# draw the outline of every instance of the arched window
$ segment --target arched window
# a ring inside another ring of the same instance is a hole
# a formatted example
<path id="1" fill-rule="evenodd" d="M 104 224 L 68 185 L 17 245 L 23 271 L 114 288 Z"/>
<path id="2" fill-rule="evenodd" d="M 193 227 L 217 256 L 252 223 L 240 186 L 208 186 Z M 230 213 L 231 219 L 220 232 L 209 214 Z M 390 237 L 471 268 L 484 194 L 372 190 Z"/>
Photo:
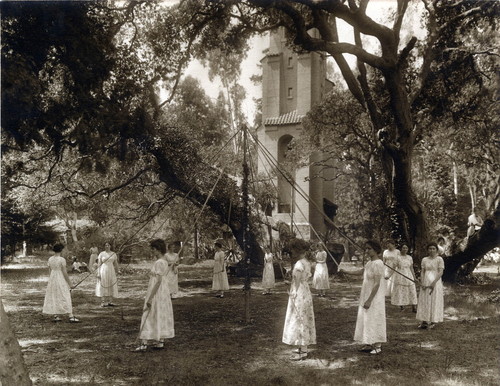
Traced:
<path id="1" fill-rule="evenodd" d="M 291 213 L 293 209 L 292 200 L 293 197 L 292 186 L 282 174 L 278 171 L 278 213 Z M 280 165 L 280 169 L 282 169 L 286 161 L 287 153 L 290 148 L 291 142 L 293 138 L 292 136 L 287 134 L 281 137 L 278 142 L 278 162 Z M 289 172 L 291 174 L 287 177 L 293 181 L 295 178 L 295 171 Z"/>

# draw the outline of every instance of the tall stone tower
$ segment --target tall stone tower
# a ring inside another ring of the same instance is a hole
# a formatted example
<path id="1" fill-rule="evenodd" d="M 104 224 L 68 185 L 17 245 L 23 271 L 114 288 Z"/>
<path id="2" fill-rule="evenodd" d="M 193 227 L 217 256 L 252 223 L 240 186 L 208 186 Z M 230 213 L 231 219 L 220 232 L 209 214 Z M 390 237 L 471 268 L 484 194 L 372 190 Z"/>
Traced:
<path id="1" fill-rule="evenodd" d="M 258 171 L 267 175 L 276 170 L 269 158 L 277 160 L 280 165 L 286 164 L 287 152 L 292 144 L 292 140 L 297 141 L 303 129 L 302 120 L 308 111 L 321 100 L 331 85 L 326 79 L 326 59 L 324 55 L 317 52 L 298 54 L 287 48 L 283 29 L 279 29 L 270 34 L 269 50 L 261 61 L 263 70 L 262 117 L 263 124 L 258 131 L 259 142 L 265 147 L 266 151 L 259 150 Z M 329 212 L 328 205 L 333 202 L 333 191 L 332 182 L 324 181 L 321 163 L 323 155 L 320 151 L 310 155 L 311 166 L 288 171 L 291 178 L 285 178 L 277 171 L 273 182 L 278 198 L 272 216 L 275 222 L 281 221 L 292 227 L 297 236 L 307 239 L 315 239 L 316 235 L 311 226 L 319 235 L 327 230 L 322 212 Z M 311 34 L 316 33 L 312 29 Z"/>

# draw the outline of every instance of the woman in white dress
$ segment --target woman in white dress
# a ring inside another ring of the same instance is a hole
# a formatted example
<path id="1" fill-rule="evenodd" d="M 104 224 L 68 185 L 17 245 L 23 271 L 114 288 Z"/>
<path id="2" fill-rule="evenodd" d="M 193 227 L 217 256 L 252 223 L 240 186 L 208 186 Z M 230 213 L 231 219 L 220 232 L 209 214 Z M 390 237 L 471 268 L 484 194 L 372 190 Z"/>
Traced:
<path id="1" fill-rule="evenodd" d="M 213 279 L 212 290 L 217 291 L 216 297 L 223 298 L 224 296 L 224 291 L 229 290 L 229 286 L 227 274 L 226 269 L 225 255 L 222 249 L 222 244 L 218 242 L 214 243 L 215 250 L 213 274 Z"/>
<path id="2" fill-rule="evenodd" d="M 298 355 L 291 357 L 292 360 L 301 360 L 307 358 L 308 346 L 316 343 L 316 333 L 313 303 L 308 281 L 312 275 L 311 272 L 311 266 L 312 254 L 309 253 L 309 244 L 303 240 L 296 239 L 290 247 L 292 258 L 300 258 L 294 265 L 292 272 L 292 280 L 289 292 L 289 296 L 282 339 L 283 343 L 299 347 L 292 351 Z"/>
<path id="3" fill-rule="evenodd" d="M 169 271 L 167 279 L 169 284 L 170 294 L 172 298 L 176 297 L 179 290 L 178 283 L 178 275 L 179 255 L 175 251 L 175 243 L 172 242 L 168 244 L 167 248 L 167 252 L 165 256 L 168 263 L 171 268 Z"/>
<path id="4" fill-rule="evenodd" d="M 411 305 L 413 312 L 416 312 L 417 296 L 415 283 L 407 278 L 416 280 L 413 265 L 413 260 L 411 256 L 407 254 L 409 249 L 406 244 L 402 244 L 401 247 L 400 254 L 397 259 L 395 269 L 402 274 L 400 274 L 394 271 L 389 272 L 389 276 L 386 276 L 386 279 L 390 279 L 391 276 L 394 276 L 391 298 L 391 304 L 394 305 L 399 306 L 402 312 L 405 306 Z M 404 277 L 403 275 L 407 276 L 409 278 Z"/>
<path id="5" fill-rule="evenodd" d="M 264 260 L 264 266 L 262 278 L 262 286 L 264 290 L 263 294 L 265 295 L 270 294 L 275 285 L 275 278 L 273 262 L 273 255 L 268 246 L 263 250 L 265 251 Z"/>
<path id="6" fill-rule="evenodd" d="M 369 256 L 370 260 L 363 269 L 355 271 L 349 271 L 341 270 L 342 272 L 350 274 L 363 275 L 363 281 L 360 295 L 354 340 L 364 345 L 360 350 L 372 354 L 379 354 L 381 351 L 381 344 L 386 342 L 386 324 L 385 301 L 385 287 L 384 267 L 383 262 L 380 257 L 381 247 L 379 243 L 373 240 L 369 240 L 366 244 L 366 252 Z"/>
<path id="7" fill-rule="evenodd" d="M 313 279 L 312 284 L 315 289 L 319 291 L 317 296 L 324 297 L 326 290 L 330 288 L 329 282 L 328 269 L 326 262 L 327 256 L 327 252 L 323 248 L 321 244 L 316 245 L 317 252 L 315 255 L 316 264 Z"/>
<path id="8" fill-rule="evenodd" d="M 174 324 L 173 311 L 169 288 L 168 274 L 172 268 L 165 258 L 166 248 L 165 242 L 159 238 L 151 242 L 150 246 L 156 260 L 151 269 L 149 282 L 144 304 L 139 336 L 142 344 L 133 351 L 138 352 L 146 352 L 149 342 L 154 349 L 164 349 L 165 339 L 173 338 L 175 334 L 174 329 Z"/>
<path id="9" fill-rule="evenodd" d="M 115 306 L 112 299 L 118 296 L 117 276 L 116 272 L 118 271 L 118 259 L 116 253 L 111 250 L 111 245 L 108 241 L 105 245 L 105 250 L 100 253 L 97 259 L 97 275 L 98 281 L 96 287 L 96 296 L 102 298 L 101 307 Z"/>
<path id="10" fill-rule="evenodd" d="M 81 321 L 74 317 L 72 310 L 72 303 L 70 290 L 71 288 L 71 283 L 67 273 L 66 260 L 61 254 L 65 246 L 59 243 L 53 246 L 54 255 L 49 258 L 48 263 L 50 274 L 46 291 L 42 313 L 47 314 L 54 315 L 53 321 L 56 322 L 62 321 L 59 315 L 68 314 L 70 323 L 79 323 Z"/>
<path id="11" fill-rule="evenodd" d="M 443 321 L 444 308 L 443 287 L 441 278 L 444 270 L 444 260 L 438 254 L 438 248 L 436 243 L 430 243 L 427 248 L 429 256 L 422 259 L 421 266 L 421 283 L 416 318 L 420 321 L 419 328 L 425 329 L 428 328 L 432 329 L 436 324 Z"/>
<path id="12" fill-rule="evenodd" d="M 89 272 L 93 273 L 97 268 L 97 267 L 98 247 L 92 247 L 91 246 L 90 251 L 91 254 L 89 259 L 88 268 Z"/>
<path id="13" fill-rule="evenodd" d="M 395 248 L 396 244 L 394 240 L 391 239 L 386 242 L 387 248 L 383 253 L 383 263 L 386 265 L 385 270 L 385 277 L 390 277 L 385 284 L 386 286 L 386 290 L 385 292 L 386 296 L 391 296 L 393 285 L 393 277 L 389 276 L 389 273 L 394 271 L 390 267 L 394 268 L 399 256 L 400 252 L 399 250 Z"/>

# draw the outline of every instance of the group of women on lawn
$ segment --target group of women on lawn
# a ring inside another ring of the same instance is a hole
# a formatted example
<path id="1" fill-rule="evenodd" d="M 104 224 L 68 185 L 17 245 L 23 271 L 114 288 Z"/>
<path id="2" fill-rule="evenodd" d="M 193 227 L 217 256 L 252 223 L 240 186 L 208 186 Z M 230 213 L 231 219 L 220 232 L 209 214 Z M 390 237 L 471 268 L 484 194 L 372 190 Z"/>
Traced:
<path id="1" fill-rule="evenodd" d="M 408 245 L 401 245 L 401 251 L 396 249 L 394 241 L 389 241 L 387 250 L 382 254 L 380 243 L 369 240 L 366 244 L 366 253 L 371 260 L 361 269 L 354 271 L 339 270 L 348 274 L 363 275 L 354 340 L 365 346 L 360 350 L 376 354 L 381 353 L 381 344 L 386 341 L 385 297 L 390 294 L 392 304 L 403 308 L 409 304 L 416 313 L 416 318 L 421 321 L 419 328 L 433 328 L 437 322 L 443 322 L 443 289 L 441 278 L 444 268 L 444 261 L 438 254 L 437 244 L 432 243 L 428 245 L 429 256 L 422 260 L 420 295 L 417 299 L 412 257 L 407 255 Z M 296 239 L 291 246 L 292 259 L 296 261 L 292 268 L 290 288 L 282 341 L 286 344 L 295 346 L 293 360 L 301 360 L 307 358 L 308 346 L 317 343 L 312 296 L 308 283 L 311 276 L 313 287 L 318 290 L 318 296 L 323 297 L 329 286 L 326 251 L 318 244 L 315 253 L 311 253 L 308 241 Z M 150 242 L 151 251 L 156 260 L 151 268 L 149 282 L 144 304 L 139 333 L 140 345 L 134 351 L 145 352 L 150 344 L 155 349 L 163 349 L 165 340 L 174 336 L 174 323 L 171 297 L 178 291 L 177 267 L 178 255 L 161 238 Z M 48 261 L 50 275 L 42 313 L 54 315 L 54 321 L 61 321 L 59 315 L 68 314 L 70 323 L 80 322 L 72 313 L 69 277 L 66 270 L 66 261 L 61 255 L 64 247 L 61 243 L 53 246 L 54 255 Z M 98 255 L 96 249 L 91 249 L 92 254 L 89 269 L 95 270 L 97 278 L 96 295 L 102 299 L 101 307 L 114 306 L 113 299 L 118 293 L 117 283 L 118 259 L 110 244 L 106 242 L 105 250 Z M 216 291 L 216 296 L 222 298 L 229 288 L 224 253 L 220 242 L 215 242 L 215 249 L 212 291 Z M 265 294 L 270 294 L 275 282 L 272 253 L 265 248 L 264 266 L 262 285 Z M 316 263 L 313 277 L 312 262 Z"/>
<path id="2" fill-rule="evenodd" d="M 387 341 L 386 330 L 385 297 L 391 295 L 391 303 L 404 309 L 404 306 L 411 306 L 416 315 L 417 320 L 421 321 L 419 329 L 433 328 L 437 322 L 443 322 L 443 287 L 441 279 L 444 268 L 444 261 L 438 254 L 437 244 L 431 242 L 428 246 L 428 256 L 423 258 L 421 265 L 420 293 L 417 299 L 415 274 L 413 270 L 413 259 L 407 254 L 408 246 L 403 244 L 400 251 L 395 248 L 395 241 L 388 241 L 388 249 L 382 254 L 382 248 L 378 242 L 371 240 L 366 243 L 366 253 L 371 260 L 361 269 L 353 271 L 339 270 L 348 274 L 363 275 L 363 281 L 360 295 L 354 340 L 362 344 L 361 351 L 377 354 L 381 353 L 381 344 Z M 323 272 L 323 255 L 308 253 L 308 243 L 299 240 L 292 248 L 294 254 L 300 258 L 293 267 L 291 285 L 282 342 L 295 346 L 293 360 L 300 360 L 307 357 L 308 345 L 317 343 L 312 298 L 308 283 L 311 273 L 311 264 L 315 257 L 318 272 Z M 317 282 L 313 278 L 313 287 L 320 289 L 319 296 L 325 291 L 315 286 Z"/>

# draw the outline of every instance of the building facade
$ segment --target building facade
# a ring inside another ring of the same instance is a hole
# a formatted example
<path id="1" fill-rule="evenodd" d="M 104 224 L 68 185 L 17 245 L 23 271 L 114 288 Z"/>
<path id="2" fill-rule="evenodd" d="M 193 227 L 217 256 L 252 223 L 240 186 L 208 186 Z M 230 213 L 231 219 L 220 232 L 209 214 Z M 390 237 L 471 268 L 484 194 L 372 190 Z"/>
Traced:
<path id="1" fill-rule="evenodd" d="M 313 152 L 310 156 L 310 165 L 292 171 L 287 163 L 287 153 L 294 141 L 298 141 L 303 130 L 302 121 L 309 110 L 321 100 L 331 87 L 331 83 L 326 78 L 326 57 L 320 53 L 296 53 L 286 46 L 286 41 L 283 29 L 271 33 L 269 48 L 261 62 L 263 71 L 262 84 L 262 125 L 258 131 L 258 139 L 264 149 L 259 149 L 258 162 L 258 173 L 273 176 L 272 183 L 277 192 L 277 200 L 272 215 L 273 221 L 287 223 L 299 237 L 306 239 L 317 239 L 316 233 L 324 234 L 326 227 L 324 213 L 332 214 L 333 206 L 333 181 L 324 175 L 321 152 Z"/>

